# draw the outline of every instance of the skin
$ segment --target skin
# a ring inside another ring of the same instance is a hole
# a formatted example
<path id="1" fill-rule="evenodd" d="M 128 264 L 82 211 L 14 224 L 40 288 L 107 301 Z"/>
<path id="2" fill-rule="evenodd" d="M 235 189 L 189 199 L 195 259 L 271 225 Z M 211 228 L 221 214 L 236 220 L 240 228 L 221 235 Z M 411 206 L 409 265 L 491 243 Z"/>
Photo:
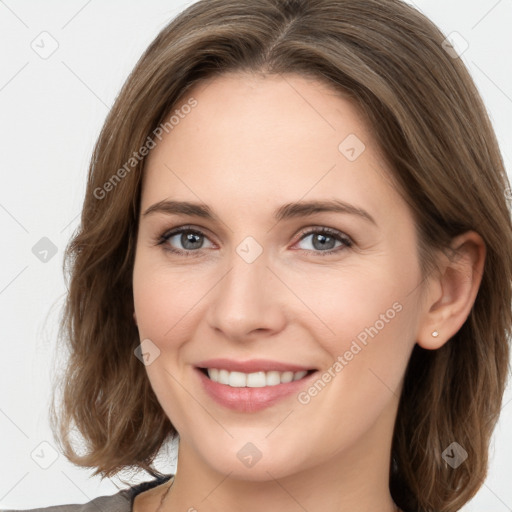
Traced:
<path id="1" fill-rule="evenodd" d="M 145 369 L 161 405 L 180 435 L 179 462 L 175 482 L 161 510 L 239 511 L 300 510 L 390 512 L 395 510 L 388 488 L 391 441 L 404 372 L 415 342 L 430 350 L 440 348 L 464 324 L 476 296 L 485 257 L 484 241 L 471 231 L 452 241 L 460 256 L 452 261 L 439 254 L 440 273 L 421 276 L 415 227 L 411 212 L 397 190 L 368 127 L 355 105 L 325 84 L 298 75 L 274 76 L 226 74 L 190 89 L 182 103 L 192 96 L 199 102 L 149 154 L 143 182 L 139 228 L 133 276 L 135 316 L 141 340 L 151 339 L 161 354 Z M 401 308 L 316 396 L 303 405 L 294 394 L 259 412 L 236 412 L 216 403 L 203 391 L 193 365 L 206 358 L 225 357 L 243 361 L 262 358 L 304 365 L 325 373 L 365 328 L 371 326 L 397 302 Z M 354 214 L 325 212 L 275 222 L 271 213 L 285 202 L 337 199 L 367 211 L 376 223 Z M 220 221 L 156 212 L 143 215 L 154 204 L 169 199 L 207 203 Z M 205 234 L 191 258 L 171 253 L 165 247 L 188 250 L 176 235 L 160 246 L 157 242 L 165 231 L 188 224 Z M 326 227 L 345 233 L 354 242 L 350 248 L 337 241 L 328 247 L 339 251 L 325 256 L 309 230 Z M 157 510 L 168 483 L 137 496 L 134 511 Z M 238 255 L 237 246 L 250 235 L 264 250 L 251 264 Z M 366 146 L 353 162 L 337 147 L 352 133 Z M 261 459 L 250 468 L 243 465 L 236 453 L 250 441 L 261 453 Z"/>

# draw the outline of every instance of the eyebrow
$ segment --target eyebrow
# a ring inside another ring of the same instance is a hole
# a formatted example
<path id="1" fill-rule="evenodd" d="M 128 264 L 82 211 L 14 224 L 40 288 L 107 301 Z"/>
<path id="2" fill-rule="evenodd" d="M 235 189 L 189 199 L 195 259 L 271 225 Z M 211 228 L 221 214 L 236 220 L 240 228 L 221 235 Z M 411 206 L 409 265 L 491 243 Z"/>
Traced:
<path id="1" fill-rule="evenodd" d="M 324 200 L 322 201 L 303 201 L 285 204 L 276 209 L 273 213 L 273 218 L 277 221 L 293 218 L 310 216 L 317 213 L 330 212 L 355 215 L 377 225 L 376 221 L 368 212 L 363 209 L 339 200 Z M 162 213 L 170 215 L 175 214 L 194 216 L 214 221 L 221 221 L 218 217 L 207 204 L 185 201 L 164 200 L 150 206 L 142 215 L 145 216 L 155 213 Z"/>

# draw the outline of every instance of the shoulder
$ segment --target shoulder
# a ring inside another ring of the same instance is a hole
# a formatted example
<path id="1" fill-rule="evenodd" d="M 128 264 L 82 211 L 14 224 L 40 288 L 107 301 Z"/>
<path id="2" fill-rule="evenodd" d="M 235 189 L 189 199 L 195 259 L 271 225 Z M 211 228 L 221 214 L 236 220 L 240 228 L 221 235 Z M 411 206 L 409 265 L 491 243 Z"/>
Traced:
<path id="1" fill-rule="evenodd" d="M 151 481 L 141 483 L 126 489 L 120 491 L 114 495 L 98 497 L 84 504 L 78 504 L 60 505 L 41 508 L 18 510 L 14 510 L 0 509 L 0 512 L 99 512 L 131 512 L 133 503 L 136 496 L 145 491 L 164 483 L 170 479 L 171 475 L 161 478 L 157 478 Z"/>
<path id="2" fill-rule="evenodd" d="M 98 512 L 100 510 L 106 512 L 130 512 L 131 506 L 129 494 L 129 490 L 124 490 L 110 496 L 102 496 L 83 504 L 75 504 L 52 506 L 42 508 L 38 508 L 26 510 L 1 510 L 1 512 L 94 512 Z"/>

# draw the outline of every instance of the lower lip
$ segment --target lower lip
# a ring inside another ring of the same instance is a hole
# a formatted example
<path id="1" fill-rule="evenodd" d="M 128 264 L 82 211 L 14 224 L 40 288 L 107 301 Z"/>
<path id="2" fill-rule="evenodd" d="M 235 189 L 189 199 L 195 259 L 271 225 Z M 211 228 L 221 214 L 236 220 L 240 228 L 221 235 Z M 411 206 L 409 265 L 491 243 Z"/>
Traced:
<path id="1" fill-rule="evenodd" d="M 196 371 L 206 392 L 214 401 L 223 406 L 236 411 L 245 412 L 256 412 L 271 406 L 290 395 L 298 393 L 316 372 L 314 372 L 299 380 L 280 384 L 273 386 L 267 386 L 259 388 L 243 387 L 233 387 L 215 382 L 207 377 L 202 371 L 196 368 Z"/>

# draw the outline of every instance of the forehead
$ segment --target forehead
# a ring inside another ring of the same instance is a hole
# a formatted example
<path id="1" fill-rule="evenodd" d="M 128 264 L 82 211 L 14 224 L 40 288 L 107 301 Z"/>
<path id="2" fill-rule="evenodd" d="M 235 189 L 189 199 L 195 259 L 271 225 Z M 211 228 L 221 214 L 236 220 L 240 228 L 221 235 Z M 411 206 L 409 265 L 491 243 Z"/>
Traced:
<path id="1" fill-rule="evenodd" d="M 297 150 L 296 143 L 304 139 L 310 141 L 309 147 L 323 139 L 328 143 L 350 133 L 356 134 L 362 139 L 369 141 L 370 134 L 356 105 L 340 92 L 325 83 L 313 78 L 295 74 L 287 75 L 260 75 L 245 73 L 228 73 L 198 84 L 183 95 L 176 103 L 177 112 L 193 97 L 197 102 L 197 106 L 179 121 L 182 129 L 178 130 L 174 127 L 172 132 L 183 132 L 192 127 L 195 135 L 210 140 L 213 133 L 217 135 L 216 145 L 222 141 L 230 143 L 222 136 L 227 132 L 233 140 L 236 132 L 236 140 L 244 142 L 243 151 L 275 148 L 282 153 L 291 145 Z M 194 119 L 194 123 L 187 122 L 188 118 Z M 333 149 L 338 150 L 336 143 Z"/>
<path id="2" fill-rule="evenodd" d="M 174 123 L 149 155 L 146 162 L 143 190 L 143 206 L 170 196 L 180 200 L 193 199 L 210 203 L 215 199 L 223 198 L 220 207 L 226 206 L 226 196 L 232 201 L 243 201 L 248 209 L 252 205 L 259 208 L 262 204 L 318 198 L 350 198 L 351 202 L 376 203 L 372 206 L 378 216 L 379 202 L 385 207 L 384 195 L 397 195 L 390 183 L 390 177 L 370 130 L 355 104 L 324 83 L 298 75 L 265 76 L 245 74 L 226 74 L 196 85 L 181 97 L 173 109 Z"/>

